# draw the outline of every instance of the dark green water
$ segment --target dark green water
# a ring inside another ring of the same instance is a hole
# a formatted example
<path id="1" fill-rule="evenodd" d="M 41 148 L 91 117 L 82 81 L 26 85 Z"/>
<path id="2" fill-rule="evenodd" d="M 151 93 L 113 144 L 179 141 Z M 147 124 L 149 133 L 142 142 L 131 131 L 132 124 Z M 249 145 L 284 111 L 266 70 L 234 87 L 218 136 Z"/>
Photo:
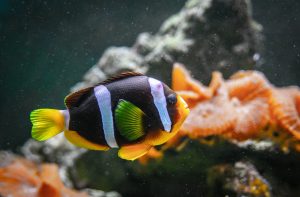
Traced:
<path id="1" fill-rule="evenodd" d="M 138 34 L 145 31 L 154 32 L 158 29 L 163 20 L 179 10 L 184 5 L 184 0 L 179 1 L 169 0 L 163 2 L 155 1 L 121 1 L 102 0 L 98 1 L 54 1 L 50 0 L 42 1 L 16 1 L 0 0 L 1 4 L 0 37 L 1 46 L 0 73 L 1 94 L 0 115 L 1 122 L 0 127 L 0 148 L 10 148 L 21 144 L 30 137 L 30 127 L 29 114 L 32 109 L 43 107 L 64 108 L 63 99 L 69 92 L 69 88 L 74 85 L 91 66 L 96 63 L 105 49 L 111 45 L 123 46 L 129 46 L 133 44 Z"/>
<path id="2" fill-rule="evenodd" d="M 66 0 L 62 1 L 55 0 L 35 1 L 0 0 L 0 82 L 1 92 L 0 115 L 0 149 L 14 148 L 30 137 L 30 127 L 29 114 L 31 110 L 42 107 L 63 108 L 63 98 L 68 92 L 70 87 L 80 80 L 82 76 L 99 58 L 106 48 L 113 45 L 120 46 L 131 46 L 140 32 L 155 32 L 166 18 L 179 10 L 184 4 L 185 0 L 147 1 L 132 1 L 128 0 L 118 1 L 107 0 L 95 1 Z M 265 63 L 261 68 L 272 82 L 278 85 L 300 85 L 300 11 L 300 3 L 296 0 L 291 1 L 269 0 L 262 1 L 254 0 L 253 5 L 254 18 L 264 26 L 264 33 L 266 38 Z"/>

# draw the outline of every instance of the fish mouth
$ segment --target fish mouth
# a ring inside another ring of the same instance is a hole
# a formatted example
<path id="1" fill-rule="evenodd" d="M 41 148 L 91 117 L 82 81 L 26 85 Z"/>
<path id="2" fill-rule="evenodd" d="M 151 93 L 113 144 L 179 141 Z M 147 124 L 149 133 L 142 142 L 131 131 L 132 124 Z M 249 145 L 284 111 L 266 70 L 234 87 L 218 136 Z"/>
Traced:
<path id="1" fill-rule="evenodd" d="M 185 109 L 189 109 L 188 105 L 187 104 L 181 96 L 179 96 L 180 101 L 182 104 L 184 108 Z"/>

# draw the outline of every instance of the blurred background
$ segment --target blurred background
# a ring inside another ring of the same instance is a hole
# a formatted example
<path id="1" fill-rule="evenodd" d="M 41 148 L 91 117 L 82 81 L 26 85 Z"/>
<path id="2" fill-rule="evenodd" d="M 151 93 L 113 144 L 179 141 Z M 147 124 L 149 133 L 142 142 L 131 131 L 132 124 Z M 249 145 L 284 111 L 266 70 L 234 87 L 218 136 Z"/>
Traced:
<path id="1" fill-rule="evenodd" d="M 84 1 L 74 0 L 27 0 L 23 1 L 11 0 L 0 0 L 0 83 L 1 91 L 0 114 L 0 149 L 15 149 L 26 141 L 30 136 L 31 125 L 29 119 L 29 114 L 31 110 L 42 107 L 64 108 L 63 99 L 69 92 L 70 87 L 80 80 L 83 74 L 98 61 L 105 49 L 110 46 L 131 46 L 139 33 L 144 32 L 155 33 L 163 21 L 171 15 L 179 11 L 184 4 L 186 0 L 144 1 L 135 1 L 125 0 L 121 1 L 109 0 L 88 0 Z M 265 37 L 265 45 L 263 57 L 263 63 L 259 69 L 263 71 L 272 83 L 279 86 L 285 85 L 300 85 L 300 2 L 296 0 L 283 1 L 279 0 L 252 0 L 254 19 L 263 25 L 263 33 Z"/>

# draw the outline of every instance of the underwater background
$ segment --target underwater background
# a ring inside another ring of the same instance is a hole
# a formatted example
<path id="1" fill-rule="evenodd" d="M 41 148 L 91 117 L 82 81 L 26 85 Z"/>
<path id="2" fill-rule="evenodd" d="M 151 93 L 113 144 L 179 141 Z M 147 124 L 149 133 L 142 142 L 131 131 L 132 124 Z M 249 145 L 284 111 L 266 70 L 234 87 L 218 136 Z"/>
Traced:
<path id="1" fill-rule="evenodd" d="M 145 1 L 113 1 L 109 0 L 95 1 L 24 1 L 0 0 L 0 82 L 1 92 L 0 115 L 0 150 L 7 150 L 20 151 L 20 147 L 31 137 L 29 115 L 33 109 L 48 107 L 60 109 L 64 107 L 63 99 L 77 82 L 81 81 L 84 75 L 99 59 L 107 48 L 113 46 L 132 46 L 135 42 L 138 35 L 143 32 L 156 33 L 163 22 L 172 15 L 180 11 L 185 4 L 185 0 Z M 279 196 L 299 196 L 297 178 L 299 171 L 299 153 L 288 154 L 263 152 L 258 153 L 252 150 L 242 150 L 229 143 L 222 143 L 213 148 L 191 142 L 188 148 L 179 153 L 180 157 L 176 160 L 171 156 L 178 156 L 176 152 L 170 151 L 162 164 L 151 163 L 147 166 L 141 166 L 136 163 L 128 163 L 115 158 L 116 153 L 101 153 L 102 157 L 97 160 L 98 152 L 91 152 L 82 156 L 81 160 L 76 163 L 76 176 L 71 178 L 74 182 L 73 187 L 80 189 L 87 187 L 101 189 L 107 191 L 114 190 L 126 196 L 131 196 L 143 190 L 148 192 L 146 196 L 162 196 L 175 195 L 182 191 L 182 196 L 194 196 L 197 192 L 201 196 L 217 196 L 225 194 L 215 189 L 222 185 L 222 179 L 218 179 L 218 173 L 223 170 L 231 174 L 231 168 L 227 166 L 214 166 L 224 161 L 236 165 L 238 169 L 256 169 L 270 180 L 275 179 L 272 189 L 280 188 Z M 252 0 L 252 18 L 262 26 L 262 39 L 257 39 L 260 43 L 255 69 L 262 71 L 271 83 L 278 86 L 300 85 L 300 2 L 296 0 L 283 1 L 277 0 Z M 170 76 L 153 71 L 151 76 L 170 83 Z M 92 161 L 100 169 L 110 168 L 97 176 L 97 167 L 91 168 L 83 161 Z M 204 177 L 204 170 L 197 173 L 198 168 L 209 169 L 210 177 Z M 60 163 L 59 159 L 44 157 L 43 161 Z M 225 12 L 215 13 L 220 18 L 231 17 Z M 197 65 L 188 65 L 188 69 L 197 69 Z M 226 78 L 235 72 L 229 69 Z M 276 166 L 269 166 L 266 170 L 263 166 L 280 163 Z M 202 78 L 195 74 L 194 77 L 202 82 Z M 203 83 L 207 84 L 209 78 L 203 78 Z M 215 183 L 208 186 L 204 181 Z M 167 68 L 162 73 L 172 72 Z M 241 163 L 234 163 L 241 160 L 248 162 Z M 182 190 L 172 190 L 173 186 Z M 215 0 L 219 2 L 228 2 L 225 0 Z M 174 161 L 179 161 L 178 165 L 174 165 Z M 165 183 L 169 184 L 165 187 L 161 186 Z M 183 187 L 178 180 L 182 180 Z M 229 196 L 235 196 L 229 192 Z M 187 150 L 196 150 L 191 152 Z"/>
<path id="2" fill-rule="evenodd" d="M 63 99 L 68 93 L 70 88 L 82 78 L 82 74 L 95 64 L 106 48 L 110 46 L 131 46 L 139 33 L 144 32 L 155 32 L 166 18 L 180 10 L 184 4 L 185 0 L 147 1 L 113 1 L 107 0 L 95 1 L 19 1 L 1 0 L 0 36 L 0 86 L 2 90 L 0 108 L 0 148 L 5 149 L 13 149 L 22 144 L 30 137 L 30 123 L 28 119 L 30 111 L 36 108 L 50 106 L 54 108 L 64 108 Z M 263 25 L 264 45 L 263 63 L 259 68 L 267 75 L 271 82 L 277 85 L 299 85 L 300 67 L 300 40 L 299 36 L 300 30 L 299 22 L 300 18 L 300 3 L 295 0 L 284 1 L 276 0 L 267 0 L 263 1 L 256 0 L 252 1 L 254 19 Z"/>
<path id="3" fill-rule="evenodd" d="M 179 10 L 184 5 L 185 1 L 178 1 L 168 0 L 163 2 L 159 1 L 113 1 L 107 0 L 99 1 L 20 1 L 1 0 L 1 16 L 0 29 L 1 41 L 0 75 L 1 90 L 3 91 L 0 112 L 1 121 L 0 125 L 1 131 L 0 145 L 1 149 L 10 149 L 25 142 L 30 136 L 30 124 L 28 120 L 30 111 L 39 107 L 53 106 L 53 108 L 64 108 L 63 98 L 68 94 L 71 87 L 82 78 L 83 73 L 96 63 L 104 50 L 110 46 L 131 46 L 139 33 L 146 31 L 155 32 L 166 18 Z"/>

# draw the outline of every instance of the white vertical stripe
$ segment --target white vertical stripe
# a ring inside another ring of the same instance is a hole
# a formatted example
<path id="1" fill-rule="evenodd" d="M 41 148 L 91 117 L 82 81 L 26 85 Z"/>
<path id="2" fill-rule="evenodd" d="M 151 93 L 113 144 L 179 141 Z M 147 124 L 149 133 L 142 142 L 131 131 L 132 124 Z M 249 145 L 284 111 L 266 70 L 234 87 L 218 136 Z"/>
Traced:
<path id="1" fill-rule="evenodd" d="M 154 103 L 159 113 L 161 121 L 163 125 L 165 131 L 170 132 L 171 130 L 171 121 L 167 110 L 167 106 L 166 99 L 164 93 L 163 84 L 159 81 L 153 78 L 149 78 L 148 80 L 150 85 L 152 97 L 153 97 Z"/>
<path id="2" fill-rule="evenodd" d="M 94 92 L 97 100 L 99 109 L 101 113 L 102 123 L 104 134 L 105 139 L 108 145 L 112 148 L 117 148 L 118 146 L 114 134 L 114 128 L 112 111 L 111 106 L 111 95 L 108 89 L 103 85 L 99 85 L 94 88 Z"/>
<path id="3" fill-rule="evenodd" d="M 69 111 L 67 110 L 60 110 L 60 111 L 63 115 L 64 117 L 64 121 L 65 129 L 68 130 L 69 128 L 69 124 L 70 118 Z"/>

